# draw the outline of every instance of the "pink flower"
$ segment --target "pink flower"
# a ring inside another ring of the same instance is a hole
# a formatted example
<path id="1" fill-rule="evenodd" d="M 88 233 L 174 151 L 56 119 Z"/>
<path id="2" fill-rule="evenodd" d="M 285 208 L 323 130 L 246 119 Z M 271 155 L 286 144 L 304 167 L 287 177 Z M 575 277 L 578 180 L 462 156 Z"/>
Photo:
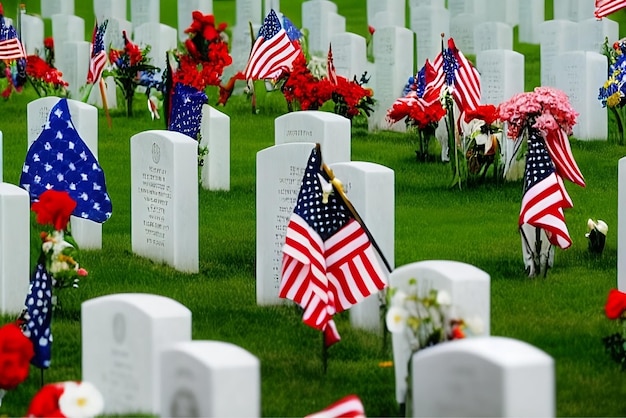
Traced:
<path id="1" fill-rule="evenodd" d="M 87 276 L 88 275 L 88 271 L 87 270 L 83 268 L 79 268 L 77 271 L 77 275 L 83 277 Z"/>

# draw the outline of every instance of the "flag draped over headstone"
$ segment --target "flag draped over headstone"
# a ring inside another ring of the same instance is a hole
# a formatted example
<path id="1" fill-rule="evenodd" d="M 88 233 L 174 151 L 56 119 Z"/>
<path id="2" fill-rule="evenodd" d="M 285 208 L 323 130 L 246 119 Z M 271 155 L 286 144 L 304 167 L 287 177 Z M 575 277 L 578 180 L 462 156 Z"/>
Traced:
<path id="1" fill-rule="evenodd" d="M 60 99 L 50 112 L 49 117 L 40 135 L 33 143 L 28 150 L 20 179 L 20 186 L 29 192 L 31 201 L 37 201 L 42 193 L 47 190 L 67 191 L 70 197 L 78 203 L 72 214 L 79 217 L 102 223 L 109 219 L 112 213 L 112 204 L 106 189 L 105 175 L 97 160 L 86 144 L 80 137 L 71 119 L 67 99 Z"/>
<path id="2" fill-rule="evenodd" d="M 332 316 L 347 309 L 387 286 L 385 276 L 375 255 L 374 248 L 366 230 L 357 220 L 340 188 L 323 168 L 319 146 L 311 151 L 296 204 L 288 224 L 283 251 L 282 276 L 278 296 L 295 301 L 304 309 L 303 320 L 306 324 L 324 332 L 325 347 L 337 343 L 340 339 Z"/>

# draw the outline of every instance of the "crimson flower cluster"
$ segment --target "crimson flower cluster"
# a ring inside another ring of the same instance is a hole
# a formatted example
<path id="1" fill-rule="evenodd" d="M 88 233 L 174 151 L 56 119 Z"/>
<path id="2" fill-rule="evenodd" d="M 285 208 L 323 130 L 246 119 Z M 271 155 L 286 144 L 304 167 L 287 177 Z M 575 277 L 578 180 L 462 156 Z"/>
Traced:
<path id="1" fill-rule="evenodd" d="M 394 123 L 407 117 L 407 124 L 422 130 L 429 128 L 435 128 L 439 121 L 446 115 L 446 111 L 438 99 L 430 103 L 421 100 L 419 105 L 417 101 L 397 100 L 388 111 L 387 115 L 387 119 Z"/>
<path id="2" fill-rule="evenodd" d="M 36 55 L 28 55 L 27 60 L 26 73 L 32 82 L 39 96 L 46 95 L 66 96 L 67 92 L 66 88 L 69 84 L 62 78 L 62 73 L 48 63 L 47 61 Z"/>

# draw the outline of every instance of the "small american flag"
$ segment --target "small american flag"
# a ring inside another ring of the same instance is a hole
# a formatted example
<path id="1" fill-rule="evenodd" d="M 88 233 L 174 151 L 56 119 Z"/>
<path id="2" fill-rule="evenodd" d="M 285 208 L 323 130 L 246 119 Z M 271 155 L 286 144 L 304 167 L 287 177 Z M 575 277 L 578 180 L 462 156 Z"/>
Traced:
<path id="1" fill-rule="evenodd" d="M 304 308 L 303 323 L 324 332 L 325 347 L 337 343 L 340 339 L 333 320 L 333 315 L 347 309 L 387 286 L 385 276 L 376 257 L 373 246 L 366 231 L 356 219 L 342 196 L 343 192 L 336 189 L 322 165 L 321 152 L 318 146 L 311 152 L 295 207 L 288 224 L 283 251 L 282 278 L 279 289 L 279 297 L 292 300 Z"/>
<path id="2" fill-rule="evenodd" d="M 595 0 L 595 7 L 594 14 L 596 18 L 600 19 L 621 9 L 626 7 L 626 0 Z"/>
<path id="3" fill-rule="evenodd" d="M 545 230 L 551 243 L 564 249 L 569 247 L 572 242 L 564 219 L 564 209 L 571 208 L 573 204 L 563 184 L 562 178 L 557 174 L 555 166 L 551 159 L 541 133 L 535 128 L 529 128 L 528 149 L 524 182 L 525 188 L 519 220 L 519 225 L 528 224 Z"/>
<path id="4" fill-rule="evenodd" d="M 297 41 L 292 41 L 285 30 L 281 25 L 280 21 L 273 8 L 266 17 L 251 51 L 247 65 L 244 72 L 246 80 L 252 80 L 277 79 L 285 72 L 291 71 L 294 61 L 302 51 Z"/>
<path id="5" fill-rule="evenodd" d="M 35 366 L 42 369 L 49 368 L 51 360 L 51 347 L 53 339 L 51 329 L 52 309 L 52 277 L 47 271 L 44 263 L 38 263 L 32 278 L 25 303 L 24 322 L 23 330 L 25 335 L 32 341 L 35 355 L 30 362 Z"/>
<path id="6" fill-rule="evenodd" d="M 336 85 L 338 81 L 337 78 L 336 70 L 334 65 L 332 51 L 332 45 L 329 45 L 329 49 L 327 59 L 327 75 L 329 80 L 332 84 Z"/>
<path id="7" fill-rule="evenodd" d="M 341 417 L 348 418 L 356 418 L 365 417 L 365 413 L 363 405 L 358 396 L 354 395 L 348 395 L 319 412 L 308 415 L 304 418 L 337 418 Z"/>
<path id="8" fill-rule="evenodd" d="M 8 24 L 1 11 L 0 12 L 0 60 L 11 60 L 23 58 L 26 59 L 26 52 L 19 38 L 15 29 L 12 25 Z"/>
<path id="9" fill-rule="evenodd" d="M 99 26 L 96 21 L 94 29 L 92 40 L 90 59 L 87 82 L 93 84 L 98 83 L 107 61 L 107 55 L 104 46 L 104 37 L 106 30 L 108 20 L 103 21 Z"/>

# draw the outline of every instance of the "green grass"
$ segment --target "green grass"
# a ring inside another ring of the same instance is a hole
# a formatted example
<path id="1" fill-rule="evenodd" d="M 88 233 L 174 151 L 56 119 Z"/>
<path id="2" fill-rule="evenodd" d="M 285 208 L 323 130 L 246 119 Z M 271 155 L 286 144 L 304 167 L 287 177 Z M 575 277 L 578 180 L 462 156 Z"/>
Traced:
<path id="1" fill-rule="evenodd" d="M 130 137 L 143 130 L 164 128 L 162 121 L 151 121 L 140 95 L 135 101 L 135 116 L 128 120 L 121 109 L 112 111 L 113 126 L 110 130 L 102 112 L 99 121 L 99 154 L 114 207 L 112 217 L 103 227 L 103 251 L 82 251 L 82 262 L 91 272 L 78 289 L 61 293 L 63 308 L 55 313 L 52 367 L 44 373 L 47 382 L 81 378 L 80 304 L 87 299 L 118 292 L 149 292 L 173 298 L 192 310 L 194 339 L 229 341 L 248 350 L 261 360 L 262 416 L 305 416 L 352 392 L 360 396 L 368 416 L 396 416 L 400 412 L 395 401 L 393 368 L 379 368 L 379 362 L 391 360 L 391 353 L 378 336 L 350 328 L 348 312 L 336 317 L 343 340 L 331 348 L 327 373 L 322 370 L 320 333 L 302 324 L 300 312 L 292 306 L 258 307 L 255 298 L 255 153 L 273 144 L 273 120 L 287 110 L 279 94 L 268 94 L 257 115 L 252 115 L 246 97 L 236 97 L 222 110 L 231 116 L 231 192 L 211 192 L 199 188 L 199 217 L 200 273 L 184 274 L 132 254 L 130 232 Z M 528 279 L 524 273 L 517 222 L 521 198 L 521 183 L 511 183 L 498 187 L 490 184 L 461 191 L 449 188 L 450 166 L 440 163 L 416 163 L 415 158 L 416 140 L 408 135 L 389 132 L 368 133 L 355 123 L 352 142 L 352 160 L 370 161 L 390 167 L 395 171 L 395 266 L 428 259 L 447 259 L 471 263 L 491 275 L 491 334 L 521 339 L 547 352 L 555 359 L 557 416 L 626 416 L 624 375 L 603 351 L 601 338 L 615 331 L 615 324 L 605 318 L 603 308 L 608 290 L 616 285 L 617 243 L 617 163 L 626 153 L 626 148 L 612 143 L 571 141 L 574 154 L 587 182 L 587 188 L 566 184 L 575 205 L 565 214 L 574 244 L 566 251 L 557 251 L 555 265 L 546 279 Z M 0 128 L 4 135 L 4 181 L 17 184 L 26 152 L 26 104 L 37 96 L 29 89 L 0 104 Z M 0 415 L 22 416 L 39 383 L 39 372 L 33 368 L 27 382 L 5 396 Z M 610 227 L 604 255 L 594 257 L 587 251 L 586 222 L 588 217 L 604 219 Z M 339 12 L 347 16 L 348 30 L 366 34 L 365 9 L 361 0 L 339 0 Z M 515 43 L 515 48 L 526 55 L 526 89 L 538 86 L 538 46 Z M 217 20 L 234 21 L 234 1 L 213 1 Z M 282 1 L 282 10 L 299 25 L 301 1 Z M 91 33 L 91 2 L 76 1 L 77 14 L 86 18 L 86 32 Z M 175 26 L 175 15 L 168 13 L 175 2 L 162 0 L 162 21 Z M 32 224 L 32 263 L 38 252 L 37 225 Z M 8 16 L 12 16 L 16 1 L 3 1 Z M 26 2 L 29 12 L 38 12 L 40 2 Z M 210 103 L 215 103 L 216 91 L 210 91 Z"/>

